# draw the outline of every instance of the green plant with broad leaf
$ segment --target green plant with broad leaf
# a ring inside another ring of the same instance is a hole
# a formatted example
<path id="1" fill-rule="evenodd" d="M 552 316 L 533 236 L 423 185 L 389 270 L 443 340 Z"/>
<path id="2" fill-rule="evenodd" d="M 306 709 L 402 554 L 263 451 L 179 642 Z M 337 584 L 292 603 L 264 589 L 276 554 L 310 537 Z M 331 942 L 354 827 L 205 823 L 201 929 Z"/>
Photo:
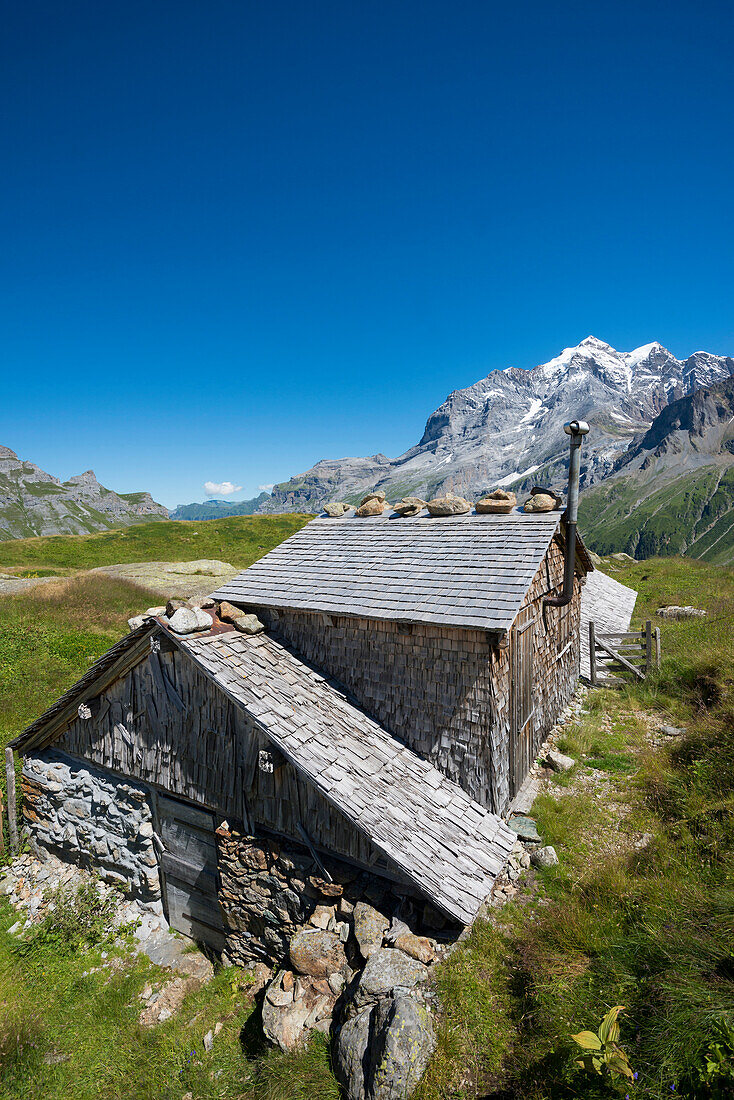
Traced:
<path id="1" fill-rule="evenodd" d="M 625 1006 L 612 1007 L 602 1021 L 597 1032 L 583 1031 L 571 1036 L 584 1053 L 576 1062 L 577 1065 L 591 1072 L 602 1074 L 606 1072 L 614 1079 L 624 1077 L 632 1080 L 634 1076 L 626 1055 L 619 1045 L 620 1029 L 618 1018 Z"/>

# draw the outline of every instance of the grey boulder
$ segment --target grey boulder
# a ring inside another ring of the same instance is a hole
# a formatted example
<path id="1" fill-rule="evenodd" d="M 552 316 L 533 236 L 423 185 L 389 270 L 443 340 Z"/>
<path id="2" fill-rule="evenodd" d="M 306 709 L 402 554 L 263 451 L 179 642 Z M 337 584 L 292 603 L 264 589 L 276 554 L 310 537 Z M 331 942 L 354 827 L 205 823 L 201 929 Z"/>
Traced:
<path id="1" fill-rule="evenodd" d="M 428 502 L 427 506 L 429 513 L 433 516 L 448 516 L 466 514 L 471 510 L 472 506 L 471 502 L 461 497 L 447 492 L 445 496 L 435 498 Z"/>
<path id="2" fill-rule="evenodd" d="M 219 606 L 219 617 L 222 622 L 227 622 L 234 623 L 238 618 L 242 617 L 245 613 L 242 608 L 239 608 L 227 601 L 222 601 Z"/>
<path id="3" fill-rule="evenodd" d="M 707 611 L 691 606 L 683 606 L 672 605 L 658 608 L 656 614 L 660 617 L 667 619 L 679 619 L 702 618 L 707 616 Z"/>
<path id="4" fill-rule="evenodd" d="M 356 509 L 355 515 L 361 518 L 380 515 L 385 511 L 385 502 L 373 495 L 367 499 L 360 507 Z"/>
<path id="5" fill-rule="evenodd" d="M 426 1009 L 415 996 L 397 991 L 394 998 L 380 1004 L 377 1009 L 376 1034 L 372 1054 L 371 1078 L 369 1082 L 367 1095 L 370 1100 L 405 1100 L 412 1095 L 424 1073 L 435 1045 L 435 1036 L 431 1020 Z"/>
<path id="6" fill-rule="evenodd" d="M 345 1091 L 347 1100 L 407 1100 L 415 1090 L 425 1070 L 435 1045 L 434 1029 L 427 1011 L 414 995 L 399 990 L 394 997 L 385 998 L 377 1005 L 368 1005 L 345 1023 L 336 1037 L 333 1048 L 333 1062 L 335 1075 Z"/>
<path id="7" fill-rule="evenodd" d="M 196 612 L 185 607 L 179 607 L 169 619 L 169 624 L 172 630 L 179 634 L 188 634 L 200 630 L 199 619 Z"/>
<path id="8" fill-rule="evenodd" d="M 557 506 L 555 497 L 545 493 L 537 493 L 529 498 L 524 505 L 524 512 L 537 513 L 549 512 L 555 510 Z"/>
<path id="9" fill-rule="evenodd" d="M 393 511 L 402 516 L 410 517 L 418 515 L 426 506 L 426 502 L 422 498 L 414 497 L 405 497 L 393 506 Z"/>
<path id="10" fill-rule="evenodd" d="M 237 631 L 250 635 L 254 635 L 263 632 L 264 626 L 255 614 L 243 614 L 234 620 L 234 625 Z"/>
<path id="11" fill-rule="evenodd" d="M 373 1022 L 376 1011 L 374 1005 L 369 1005 L 345 1022 L 338 1033 L 332 1048 L 333 1067 L 335 1076 L 344 1089 L 347 1100 L 365 1100 L 367 1094 L 366 1089 L 371 1077 L 370 1059 L 372 1043 Z"/>
<path id="12" fill-rule="evenodd" d="M 546 763 L 556 772 L 568 771 L 576 764 L 574 759 L 555 750 L 549 750 L 546 756 Z"/>
<path id="13" fill-rule="evenodd" d="M 354 1003 L 358 1008 L 368 1001 L 393 992 L 396 989 L 411 989 L 428 978 L 428 969 L 424 964 L 394 948 L 382 948 L 370 956 L 361 974 L 355 994 Z"/>
<path id="14" fill-rule="evenodd" d="M 347 961 L 343 945 L 338 935 L 332 932 L 321 930 L 309 931 L 305 930 L 296 934 L 290 941 L 289 952 L 292 965 L 299 973 L 317 978 L 327 978 L 335 972 L 345 973 L 347 965 Z"/>
<path id="15" fill-rule="evenodd" d="M 558 856 L 553 846 L 548 845 L 540 848 L 531 853 L 530 859 L 531 863 L 536 867 L 543 869 L 549 868 L 558 864 L 559 860 Z"/>
<path id="16" fill-rule="evenodd" d="M 343 502 L 332 502 L 324 505 L 324 511 L 327 516 L 333 518 L 340 518 L 346 514 L 350 506 Z"/>
<path id="17" fill-rule="evenodd" d="M 354 906 L 353 918 L 354 934 L 363 957 L 366 960 L 381 948 L 384 935 L 390 923 L 387 917 L 366 902 L 359 902 Z"/>
<path id="18" fill-rule="evenodd" d="M 214 622 L 212 615 L 206 611 L 199 607 L 191 609 L 193 610 L 197 620 L 197 630 L 210 630 Z"/>

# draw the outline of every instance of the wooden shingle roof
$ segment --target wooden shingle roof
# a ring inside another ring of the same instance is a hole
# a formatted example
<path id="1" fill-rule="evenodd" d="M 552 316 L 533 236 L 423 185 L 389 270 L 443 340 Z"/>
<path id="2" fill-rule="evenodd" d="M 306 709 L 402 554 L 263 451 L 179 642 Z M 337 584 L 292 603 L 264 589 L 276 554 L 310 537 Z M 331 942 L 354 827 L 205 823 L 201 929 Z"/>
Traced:
<path id="1" fill-rule="evenodd" d="M 150 648 L 150 639 L 159 629 L 157 622 L 151 619 L 123 637 L 101 656 L 74 685 L 70 688 L 16 738 L 8 744 L 17 752 L 24 752 L 45 747 L 64 731 L 76 715 L 79 704 L 94 697 L 108 685 L 148 655 Z"/>
<path id="2" fill-rule="evenodd" d="M 216 599 L 225 599 L 244 606 L 297 609 L 370 618 L 484 629 L 501 633 L 509 630 L 561 521 L 561 512 L 530 514 L 517 510 L 508 515 L 479 515 L 473 512 L 460 516 L 434 518 L 425 513 L 411 519 L 388 514 L 370 518 L 345 517 L 340 519 L 318 517 L 214 593 Z"/>
<path id="3" fill-rule="evenodd" d="M 499 817 L 477 804 L 458 786 L 390 734 L 348 698 L 339 685 L 299 659 L 292 651 L 265 634 L 249 637 L 233 632 L 218 635 L 175 637 L 176 644 L 248 715 L 290 762 L 441 910 L 460 923 L 471 923 L 505 863 L 516 838 Z"/>

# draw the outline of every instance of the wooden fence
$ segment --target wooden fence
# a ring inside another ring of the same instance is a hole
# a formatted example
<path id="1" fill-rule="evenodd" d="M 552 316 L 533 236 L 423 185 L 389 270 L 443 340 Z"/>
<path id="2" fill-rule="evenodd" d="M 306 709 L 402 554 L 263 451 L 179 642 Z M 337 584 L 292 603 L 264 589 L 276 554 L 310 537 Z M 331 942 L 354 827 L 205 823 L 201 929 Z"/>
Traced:
<path id="1" fill-rule="evenodd" d="M 643 630 L 614 633 L 597 634 L 595 630 L 595 622 L 589 621 L 589 632 L 590 683 L 593 687 L 601 681 L 608 679 L 611 674 L 623 671 L 631 672 L 637 678 L 644 680 L 651 670 L 659 668 L 661 652 L 659 627 L 653 629 L 651 621 L 647 621 Z"/>

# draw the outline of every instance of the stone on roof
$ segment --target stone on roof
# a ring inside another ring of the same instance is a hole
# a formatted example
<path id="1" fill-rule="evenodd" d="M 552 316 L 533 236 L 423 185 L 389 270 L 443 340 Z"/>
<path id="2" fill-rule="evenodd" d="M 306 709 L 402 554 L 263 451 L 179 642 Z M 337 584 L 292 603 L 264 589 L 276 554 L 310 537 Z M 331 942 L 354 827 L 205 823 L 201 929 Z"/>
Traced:
<path id="1" fill-rule="evenodd" d="M 517 510 L 508 515 L 479 514 L 433 517 L 424 512 L 414 518 L 393 514 L 360 519 L 351 513 L 343 518 L 318 517 L 214 593 L 214 597 L 246 606 L 304 610 L 390 620 L 482 629 L 502 633 L 509 630 L 561 521 L 561 512 L 530 514 Z"/>

